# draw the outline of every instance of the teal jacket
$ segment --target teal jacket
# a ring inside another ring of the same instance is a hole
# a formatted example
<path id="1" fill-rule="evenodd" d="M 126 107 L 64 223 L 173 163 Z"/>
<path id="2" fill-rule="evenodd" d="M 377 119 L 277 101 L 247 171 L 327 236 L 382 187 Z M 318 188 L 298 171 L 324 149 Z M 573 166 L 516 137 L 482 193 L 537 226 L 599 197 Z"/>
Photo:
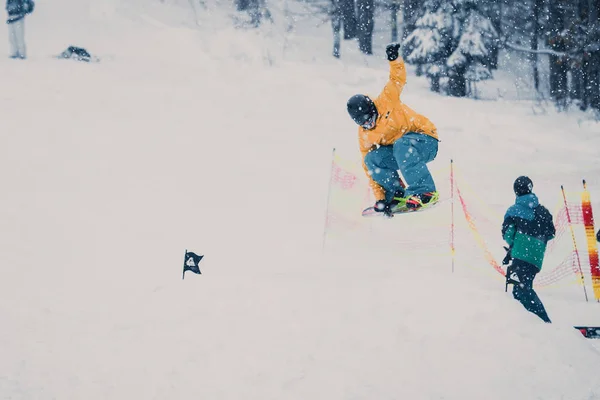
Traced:
<path id="1" fill-rule="evenodd" d="M 545 253 L 547 242 L 555 237 L 555 229 L 550 212 L 543 206 L 539 204 L 539 200 L 535 194 L 531 193 L 516 198 L 515 204 L 508 209 L 505 215 L 502 227 L 502 234 L 504 239 L 510 247 L 511 257 L 534 265 L 541 270 Z"/>

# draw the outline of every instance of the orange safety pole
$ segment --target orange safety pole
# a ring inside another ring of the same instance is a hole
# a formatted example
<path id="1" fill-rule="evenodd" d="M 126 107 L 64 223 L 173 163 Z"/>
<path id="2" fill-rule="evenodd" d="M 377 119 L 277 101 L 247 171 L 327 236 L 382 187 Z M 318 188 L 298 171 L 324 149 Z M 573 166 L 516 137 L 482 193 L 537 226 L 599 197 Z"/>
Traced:
<path id="1" fill-rule="evenodd" d="M 582 205 L 583 219 L 585 228 L 588 253 L 592 283 L 595 299 L 600 302 L 600 269 L 598 251 L 595 232 L 593 212 L 591 202 L 591 197 L 589 192 L 587 189 L 586 181 L 583 179 L 583 186 L 584 190 L 581 195 L 582 199 L 581 207 Z"/>
<path id="2" fill-rule="evenodd" d="M 569 210 L 565 192 L 563 187 L 561 184 L 561 189 L 565 206 L 566 213 L 567 219 L 569 225 L 573 243 L 574 250 L 581 278 L 581 282 L 583 287 L 586 302 L 589 301 L 588 299 L 583 272 L 582 271 L 581 263 L 577 246 L 574 232 L 572 224 Z"/>

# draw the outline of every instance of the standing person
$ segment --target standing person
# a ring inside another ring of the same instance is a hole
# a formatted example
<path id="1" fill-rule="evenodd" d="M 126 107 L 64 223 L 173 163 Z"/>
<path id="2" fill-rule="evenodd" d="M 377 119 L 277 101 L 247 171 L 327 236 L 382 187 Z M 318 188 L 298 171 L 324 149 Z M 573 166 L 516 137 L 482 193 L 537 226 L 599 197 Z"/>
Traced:
<path id="1" fill-rule="evenodd" d="M 531 179 L 525 176 L 520 176 L 515 181 L 513 187 L 516 198 L 515 204 L 509 207 L 505 215 L 502 227 L 502 236 L 509 246 L 509 254 L 504 263 L 508 263 L 511 258 L 513 263 L 507 269 L 507 281 L 513 284 L 513 297 L 522 303 L 527 310 L 535 314 L 547 323 L 551 322 L 544 306 L 533 288 L 533 282 L 537 274 L 541 270 L 546 249 L 547 242 L 555 237 L 555 229 L 551 213 L 539 202 L 536 195 L 532 193 L 533 185 Z"/>
<path id="2" fill-rule="evenodd" d="M 359 144 L 363 159 L 363 167 L 369 179 L 376 201 L 374 207 L 376 211 L 391 215 L 396 207 L 405 206 L 414 210 L 436 202 L 439 197 L 434 181 L 426 165 L 436 157 L 438 150 L 438 136 L 436 127 L 430 120 L 410 108 L 400 100 L 400 95 L 406 82 L 406 71 L 404 62 L 399 55 L 400 44 L 392 43 L 387 46 L 386 53 L 390 68 L 389 80 L 380 95 L 373 100 L 368 96 L 360 94 L 351 97 L 347 103 L 347 110 L 351 117 L 358 125 Z"/>
<path id="3" fill-rule="evenodd" d="M 7 20 L 10 46 L 10 58 L 19 59 L 26 59 L 25 30 L 24 20 L 26 15 L 32 13 L 35 5 L 33 0 L 7 0 L 6 5 L 6 9 L 8 16 Z"/>

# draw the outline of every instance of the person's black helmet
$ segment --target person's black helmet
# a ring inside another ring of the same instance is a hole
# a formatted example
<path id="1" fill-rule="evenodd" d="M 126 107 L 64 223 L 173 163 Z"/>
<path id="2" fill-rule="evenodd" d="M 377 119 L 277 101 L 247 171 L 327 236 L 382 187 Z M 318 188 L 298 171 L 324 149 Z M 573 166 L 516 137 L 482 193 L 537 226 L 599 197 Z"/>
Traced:
<path id="1" fill-rule="evenodd" d="M 530 178 L 526 176 L 519 176 L 515 181 L 513 187 L 516 196 L 521 196 L 532 193 L 533 185 L 533 184 Z"/>
<path id="2" fill-rule="evenodd" d="M 377 110 L 374 103 L 368 96 L 358 94 L 353 96 L 348 100 L 347 104 L 347 108 L 348 112 L 351 117 L 359 126 L 364 124 L 375 115 L 377 114 Z"/>

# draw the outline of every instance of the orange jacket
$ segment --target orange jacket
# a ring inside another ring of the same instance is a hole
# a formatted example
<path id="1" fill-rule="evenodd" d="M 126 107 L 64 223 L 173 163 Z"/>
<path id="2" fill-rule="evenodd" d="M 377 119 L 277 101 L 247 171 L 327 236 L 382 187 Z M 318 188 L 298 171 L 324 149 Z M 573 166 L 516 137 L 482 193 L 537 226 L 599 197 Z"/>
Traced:
<path id="1" fill-rule="evenodd" d="M 406 70 L 402 57 L 390 62 L 390 76 L 388 82 L 379 96 L 373 100 L 378 111 L 378 115 L 375 128 L 369 130 L 359 127 L 359 144 L 363 159 L 363 167 L 370 180 L 370 184 L 376 199 L 381 200 L 385 199 L 385 190 L 371 178 L 364 163 L 364 156 L 379 145 L 391 145 L 408 132 L 415 132 L 429 135 L 438 140 L 437 128 L 429 119 L 411 109 L 400 100 L 400 95 L 406 82 Z"/>

